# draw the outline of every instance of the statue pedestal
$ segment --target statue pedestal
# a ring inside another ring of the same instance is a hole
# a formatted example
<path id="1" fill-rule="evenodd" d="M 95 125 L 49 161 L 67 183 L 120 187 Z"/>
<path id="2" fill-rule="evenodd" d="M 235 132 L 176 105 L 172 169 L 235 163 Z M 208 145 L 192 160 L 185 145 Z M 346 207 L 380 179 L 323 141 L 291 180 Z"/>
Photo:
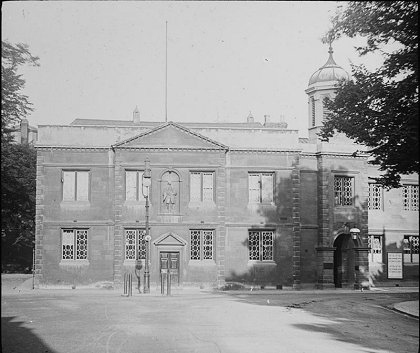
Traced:
<path id="1" fill-rule="evenodd" d="M 169 214 L 162 214 L 160 215 L 159 216 L 160 222 L 165 223 L 181 223 L 182 221 L 182 217 L 181 215 Z"/>

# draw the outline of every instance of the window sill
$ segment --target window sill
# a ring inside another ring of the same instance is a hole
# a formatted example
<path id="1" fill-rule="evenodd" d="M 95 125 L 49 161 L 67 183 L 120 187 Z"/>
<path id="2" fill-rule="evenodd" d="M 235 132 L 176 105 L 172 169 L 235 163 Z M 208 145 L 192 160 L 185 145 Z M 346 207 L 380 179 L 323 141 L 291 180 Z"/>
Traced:
<path id="1" fill-rule="evenodd" d="M 125 200 L 123 204 L 125 206 L 140 206 L 145 207 L 146 204 L 145 200 Z M 149 207 L 151 207 L 152 206 L 149 199 Z"/>
<path id="2" fill-rule="evenodd" d="M 272 203 L 249 203 L 247 204 L 247 208 L 252 211 L 257 211 L 258 209 L 265 208 L 273 208 L 277 206 L 273 203 L 275 202 L 270 202 Z"/>
<path id="3" fill-rule="evenodd" d="M 248 260 L 248 266 L 255 266 L 253 265 L 260 266 L 267 265 L 272 266 L 276 266 L 276 262 L 273 260 L 259 261 L 261 260 Z"/>
<path id="4" fill-rule="evenodd" d="M 197 209 L 197 208 L 202 209 L 211 209 L 216 208 L 216 205 L 214 201 L 190 201 L 188 205 L 188 208 Z"/>
<path id="5" fill-rule="evenodd" d="M 87 208 L 91 206 L 91 205 L 90 201 L 63 201 L 60 203 L 60 207 L 67 208 Z"/>
<path id="6" fill-rule="evenodd" d="M 208 259 L 204 260 L 189 260 L 188 265 L 191 266 L 216 266 L 216 264 L 214 260 L 212 259 Z"/>
<path id="7" fill-rule="evenodd" d="M 86 267 L 90 265 L 89 260 L 61 260 L 59 264 L 60 266 L 69 267 Z"/>
<path id="8" fill-rule="evenodd" d="M 132 267 L 134 267 L 137 261 L 138 260 L 129 259 L 125 259 L 123 263 L 123 266 Z M 142 264 L 144 269 L 145 263 L 145 259 L 140 259 L 140 260 Z"/>

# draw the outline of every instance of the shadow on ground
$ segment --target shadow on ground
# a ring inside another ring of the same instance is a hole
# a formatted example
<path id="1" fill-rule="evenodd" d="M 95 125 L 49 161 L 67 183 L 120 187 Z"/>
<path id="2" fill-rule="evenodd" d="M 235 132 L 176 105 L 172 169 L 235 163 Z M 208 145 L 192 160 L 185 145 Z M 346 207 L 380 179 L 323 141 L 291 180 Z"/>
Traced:
<path id="1" fill-rule="evenodd" d="M 25 353 L 29 352 L 34 353 L 57 353 L 46 345 L 31 329 L 24 326 L 26 323 L 22 321 L 16 321 L 16 317 L 1 317 L 1 341 L 2 353 Z"/>
<path id="2" fill-rule="evenodd" d="M 359 345 L 362 352 L 413 352 L 418 350 L 418 331 L 419 323 L 417 319 L 391 311 L 394 303 L 419 299 L 419 293 L 363 293 L 347 294 L 341 293 L 326 295 L 303 294 L 295 295 L 287 293 L 277 294 L 272 292 L 249 294 L 243 293 L 235 295 L 235 291 L 230 291 L 229 295 L 242 302 L 254 305 L 269 306 L 280 306 L 292 310 L 303 310 L 322 319 L 328 319 L 331 323 L 319 323 L 313 324 L 303 323 L 296 323 L 292 325 L 302 331 L 323 333 L 329 335 L 338 341 Z"/>

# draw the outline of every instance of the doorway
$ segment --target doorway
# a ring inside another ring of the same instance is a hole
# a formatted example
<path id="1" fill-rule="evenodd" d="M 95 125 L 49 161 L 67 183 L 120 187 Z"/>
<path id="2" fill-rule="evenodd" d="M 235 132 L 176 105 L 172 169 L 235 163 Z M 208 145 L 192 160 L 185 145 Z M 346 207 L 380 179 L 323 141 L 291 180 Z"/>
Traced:
<path id="1" fill-rule="evenodd" d="M 347 247 L 347 243 L 346 238 L 349 236 L 345 234 L 340 234 L 335 240 L 333 244 L 335 248 L 334 253 L 334 283 L 336 288 L 342 288 L 344 282 L 346 282 L 346 273 Z"/>
<path id="2" fill-rule="evenodd" d="M 169 272 L 170 277 L 172 286 L 180 286 L 180 252 L 160 252 L 159 257 L 160 268 L 161 284 L 162 282 L 162 277 L 164 274 Z"/>

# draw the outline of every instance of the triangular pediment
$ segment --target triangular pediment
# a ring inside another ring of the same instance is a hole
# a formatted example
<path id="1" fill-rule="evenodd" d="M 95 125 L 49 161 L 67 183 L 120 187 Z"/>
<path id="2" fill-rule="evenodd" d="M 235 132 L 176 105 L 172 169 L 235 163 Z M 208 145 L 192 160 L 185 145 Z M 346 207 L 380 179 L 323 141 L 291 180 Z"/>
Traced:
<path id="1" fill-rule="evenodd" d="M 129 148 L 170 148 L 177 149 L 181 148 L 192 149 L 226 149 L 226 146 L 223 145 L 204 136 L 190 130 L 181 125 L 176 124 L 171 121 L 151 130 L 115 144 L 113 147 L 120 148 L 128 147 Z"/>
<path id="2" fill-rule="evenodd" d="M 169 232 L 162 235 L 152 243 L 156 246 L 184 246 L 188 243 L 178 235 L 172 232 Z"/>

